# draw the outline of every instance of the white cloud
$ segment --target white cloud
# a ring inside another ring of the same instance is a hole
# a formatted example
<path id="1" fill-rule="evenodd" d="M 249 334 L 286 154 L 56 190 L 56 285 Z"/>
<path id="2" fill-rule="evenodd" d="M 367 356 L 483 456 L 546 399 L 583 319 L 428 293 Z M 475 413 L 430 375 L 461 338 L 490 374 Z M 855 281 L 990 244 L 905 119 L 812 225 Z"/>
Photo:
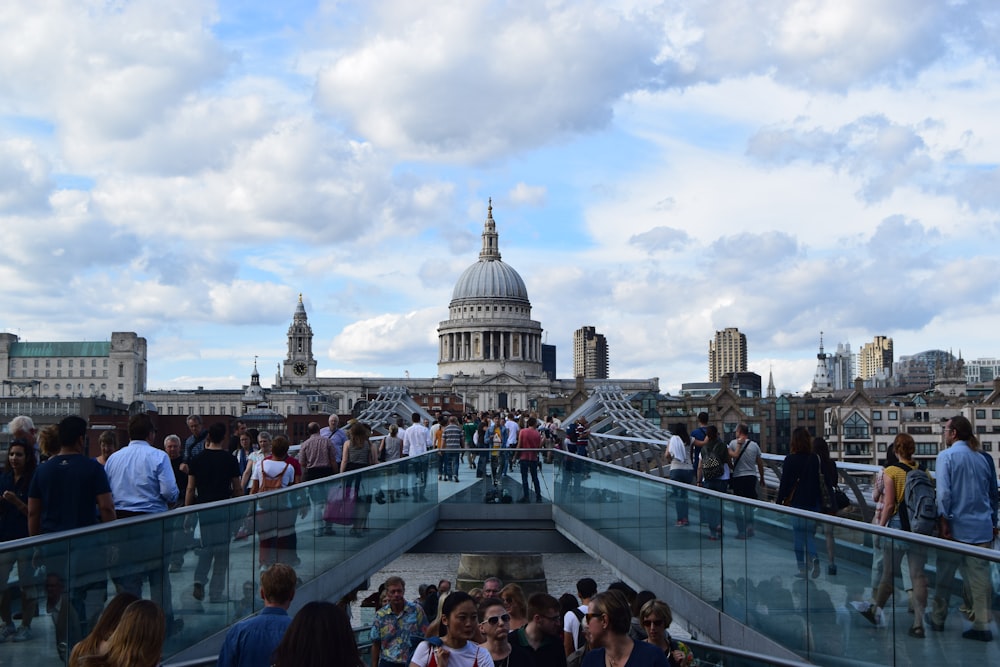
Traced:
<path id="1" fill-rule="evenodd" d="M 53 186 L 50 176 L 51 168 L 47 159 L 33 142 L 25 139 L 10 139 L 0 141 L 0 215 L 19 213 L 44 213 L 49 209 L 48 196 Z"/>
<path id="2" fill-rule="evenodd" d="M 528 205 L 537 206 L 544 205 L 547 191 L 544 186 L 531 186 L 519 181 L 507 194 L 507 198 L 513 205 Z"/>
<path id="3" fill-rule="evenodd" d="M 654 71 L 651 59 L 657 49 L 657 29 L 643 12 L 623 10 L 597 2 L 558 2 L 541 5 L 506 6 L 488 2 L 465 0 L 412 7 L 409 3 L 386 3 L 370 17 L 380 26 L 334 56 L 320 72 L 317 95 L 320 107 L 381 147 L 390 147 L 410 156 L 437 159 L 481 160 L 549 142 L 554 138 L 602 128 L 610 121 L 612 104 L 625 92 L 651 82 Z"/>
<path id="4" fill-rule="evenodd" d="M 400 376 L 408 363 L 417 358 L 436 361 L 437 339 L 436 328 L 443 315 L 442 308 L 432 307 L 400 314 L 390 313 L 375 316 L 349 324 L 331 342 L 328 352 L 329 358 L 336 364 L 349 363 L 359 365 L 377 363 L 383 367 L 394 367 L 402 369 L 395 376 Z"/>

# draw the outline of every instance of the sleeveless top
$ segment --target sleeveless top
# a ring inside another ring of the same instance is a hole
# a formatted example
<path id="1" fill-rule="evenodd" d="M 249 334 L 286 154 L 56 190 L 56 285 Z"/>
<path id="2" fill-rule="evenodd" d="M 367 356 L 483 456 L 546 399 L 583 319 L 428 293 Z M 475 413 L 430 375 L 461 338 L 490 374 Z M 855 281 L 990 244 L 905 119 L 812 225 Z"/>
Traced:
<path id="1" fill-rule="evenodd" d="M 370 443 L 366 440 L 363 446 L 353 442 L 351 442 L 348 448 L 348 464 L 358 468 L 370 465 Z"/>

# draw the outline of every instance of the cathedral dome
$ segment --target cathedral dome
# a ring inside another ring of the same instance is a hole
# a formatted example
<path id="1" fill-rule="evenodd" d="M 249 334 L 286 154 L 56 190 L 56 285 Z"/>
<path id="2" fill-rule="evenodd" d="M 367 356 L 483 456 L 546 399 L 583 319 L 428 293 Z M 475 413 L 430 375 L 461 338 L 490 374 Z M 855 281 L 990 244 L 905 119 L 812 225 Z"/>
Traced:
<path id="1" fill-rule="evenodd" d="M 521 301 L 527 303 L 529 300 L 525 284 L 518 272 L 502 261 L 498 247 L 498 236 L 492 214 L 492 206 L 490 202 L 483 234 L 483 244 L 478 261 L 466 269 L 459 278 L 453 291 L 452 302 L 470 299 L 501 299 Z"/>
<path id="2" fill-rule="evenodd" d="M 528 301 L 528 295 L 524 282 L 518 273 L 511 267 L 502 261 L 498 260 L 481 260 L 466 269 L 457 281 L 453 293 L 452 300 L 473 299 L 515 299 L 521 301 Z"/>

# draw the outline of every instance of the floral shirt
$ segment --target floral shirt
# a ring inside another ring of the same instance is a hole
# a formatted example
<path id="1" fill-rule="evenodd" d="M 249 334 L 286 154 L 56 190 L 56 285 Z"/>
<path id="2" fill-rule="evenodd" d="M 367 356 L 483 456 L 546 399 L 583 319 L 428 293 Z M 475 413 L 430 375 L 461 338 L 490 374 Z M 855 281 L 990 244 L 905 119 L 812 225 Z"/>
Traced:
<path id="1" fill-rule="evenodd" d="M 416 642 L 411 642 L 411 638 L 422 639 L 425 635 L 428 625 L 427 618 L 422 608 L 414 602 L 407 601 L 402 612 L 398 615 L 394 613 L 389 605 L 382 607 L 376 614 L 370 632 L 370 642 L 380 642 L 380 660 L 409 665 L 412 649 Z"/>

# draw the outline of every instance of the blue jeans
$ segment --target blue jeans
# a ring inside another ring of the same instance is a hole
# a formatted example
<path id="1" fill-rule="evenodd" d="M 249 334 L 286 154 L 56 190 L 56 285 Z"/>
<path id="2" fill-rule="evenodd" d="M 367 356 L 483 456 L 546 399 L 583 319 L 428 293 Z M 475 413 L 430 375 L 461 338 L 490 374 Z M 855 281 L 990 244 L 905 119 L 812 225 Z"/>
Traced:
<path id="1" fill-rule="evenodd" d="M 722 517 L 721 510 L 721 500 L 713 497 L 703 497 L 702 502 L 702 523 L 707 523 L 711 534 L 715 534 L 721 530 Z M 728 480 L 718 479 L 705 480 L 703 484 L 704 487 L 724 494 L 728 488 Z"/>
<path id="2" fill-rule="evenodd" d="M 791 522 L 793 533 L 793 547 L 799 569 L 803 570 L 807 568 L 809 562 L 818 559 L 814 538 L 815 526 L 815 521 L 803 517 L 793 516 Z M 818 506 L 810 511 L 820 511 Z M 808 561 L 805 559 L 808 554 Z"/>
<path id="3" fill-rule="evenodd" d="M 671 489 L 671 497 L 675 504 L 678 521 L 688 521 L 688 491 L 678 486 L 673 486 Z M 694 477 L 694 469 L 678 469 L 669 471 L 669 479 L 673 481 L 680 482 L 684 484 L 692 484 Z"/>

